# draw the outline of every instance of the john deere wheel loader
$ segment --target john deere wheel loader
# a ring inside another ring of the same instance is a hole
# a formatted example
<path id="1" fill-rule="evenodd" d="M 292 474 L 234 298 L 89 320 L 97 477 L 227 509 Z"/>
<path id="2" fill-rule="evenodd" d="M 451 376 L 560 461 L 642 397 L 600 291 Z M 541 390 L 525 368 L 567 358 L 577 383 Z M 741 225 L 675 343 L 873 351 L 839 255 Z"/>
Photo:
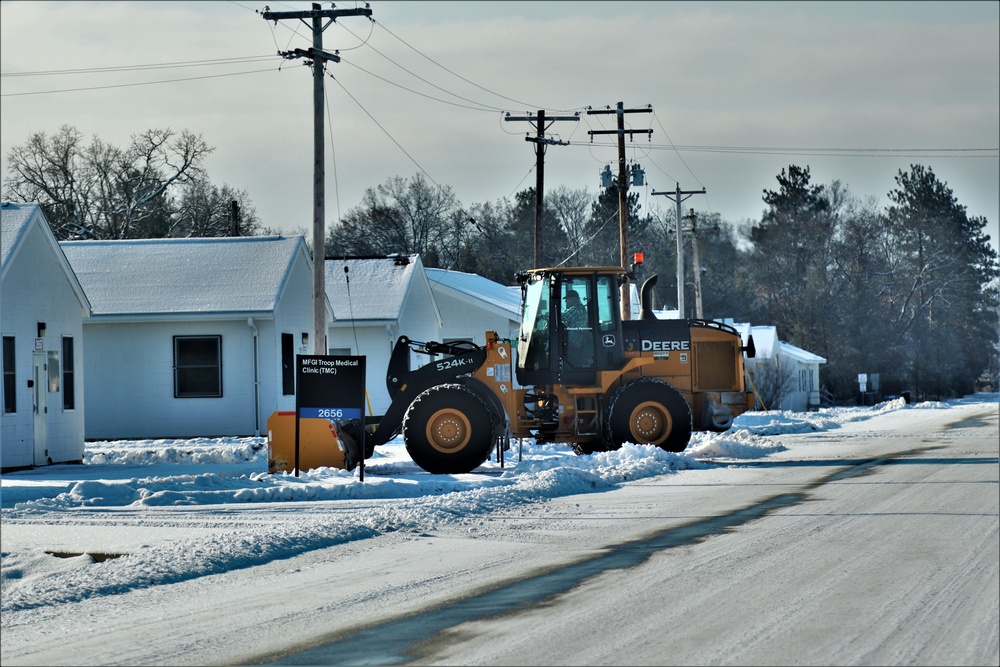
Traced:
<path id="1" fill-rule="evenodd" d="M 408 453 L 417 464 L 431 473 L 464 474 L 483 464 L 494 449 L 512 437 L 569 443 L 580 454 L 619 448 L 624 443 L 651 444 L 676 453 L 685 449 L 693 430 L 725 431 L 735 417 L 754 406 L 753 394 L 745 389 L 743 355 L 754 356 L 752 338 L 744 347 L 736 329 L 717 322 L 691 319 L 657 320 L 650 307 L 654 275 L 641 288 L 641 314 L 638 320 L 621 320 L 620 287 L 630 274 L 621 267 L 533 269 L 518 276 L 522 292 L 522 321 L 517 342 L 500 339 L 495 332 L 487 332 L 487 346 L 413 341 L 402 335 L 395 344 L 386 377 L 392 404 L 377 423 L 350 422 L 339 426 L 338 436 L 351 440 L 347 451 L 359 452 L 363 442 L 365 458 L 402 432 Z M 432 355 L 433 361 L 413 371 L 409 368 L 410 351 Z M 565 300 L 573 292 L 584 308 L 566 315 Z"/>

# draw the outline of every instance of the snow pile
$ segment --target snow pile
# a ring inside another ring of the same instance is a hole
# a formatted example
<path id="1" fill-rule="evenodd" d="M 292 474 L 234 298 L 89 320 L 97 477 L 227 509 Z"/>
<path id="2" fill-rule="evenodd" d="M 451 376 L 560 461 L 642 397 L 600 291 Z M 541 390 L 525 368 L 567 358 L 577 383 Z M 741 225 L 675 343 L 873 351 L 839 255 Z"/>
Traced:
<path id="1" fill-rule="evenodd" d="M 97 465 L 102 464 L 150 464 L 154 463 L 177 464 L 207 464 L 211 463 L 230 464 L 264 460 L 266 465 L 266 440 L 259 438 L 198 438 L 183 440 L 165 439 L 116 442 L 98 442 L 88 443 L 84 455 L 84 463 Z"/>
<path id="2" fill-rule="evenodd" d="M 909 407 L 900 399 L 870 407 L 825 409 L 809 413 L 772 411 L 747 413 L 737 418 L 732 429 L 723 433 L 695 432 L 687 450 L 680 455 L 649 446 L 627 445 L 616 451 L 577 457 L 568 445 L 515 441 L 502 467 L 492 459 L 472 473 L 461 475 L 429 475 L 412 462 L 399 438 L 383 447 L 367 462 L 363 484 L 357 471 L 323 468 L 301 472 L 299 476 L 286 472 L 268 474 L 265 438 L 202 438 L 183 440 L 104 441 L 88 444 L 83 467 L 42 468 L 5 477 L 0 497 L 3 506 L 22 511 L 66 509 L 74 507 L 137 507 L 411 498 L 455 493 L 504 489 L 537 499 L 610 488 L 619 484 L 723 462 L 758 459 L 785 449 L 776 435 L 833 430 L 841 425 Z M 34 477 L 47 477 L 46 483 L 35 483 Z"/>
<path id="3" fill-rule="evenodd" d="M 786 448 L 777 441 L 768 439 L 762 434 L 749 427 L 738 428 L 722 434 L 694 434 L 685 453 L 698 459 L 756 459 L 765 457 L 772 453 L 782 451 Z M 795 425 L 784 432 L 797 432 L 798 425 L 794 422 L 789 423 Z M 775 429 L 775 419 L 768 423 Z"/>

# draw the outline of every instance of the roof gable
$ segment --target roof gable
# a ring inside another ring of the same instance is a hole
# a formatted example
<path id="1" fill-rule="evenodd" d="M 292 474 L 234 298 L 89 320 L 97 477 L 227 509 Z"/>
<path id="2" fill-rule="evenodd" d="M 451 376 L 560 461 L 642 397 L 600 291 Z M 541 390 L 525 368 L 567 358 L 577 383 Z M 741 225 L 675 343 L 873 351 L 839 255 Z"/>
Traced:
<path id="1" fill-rule="evenodd" d="M 441 290 L 464 301 L 479 303 L 492 310 L 513 320 L 520 320 L 520 289 L 506 286 L 476 274 L 436 268 L 426 268 L 425 272 L 433 290 Z"/>
<path id="2" fill-rule="evenodd" d="M 753 336 L 756 358 L 765 359 L 773 358 L 778 352 L 778 339 L 775 325 L 764 325 L 752 326 L 748 323 L 735 323 L 729 319 L 720 321 L 734 327 L 740 334 L 743 345 L 747 345 L 749 336 Z"/>
<path id="3" fill-rule="evenodd" d="M 34 231 L 38 233 L 52 252 L 87 316 L 92 313 L 92 306 L 77 276 L 51 230 L 50 226 L 39 204 L 35 203 L 21 204 L 3 201 L 0 205 L 0 281 L 6 275 L 25 239 Z"/>
<path id="4" fill-rule="evenodd" d="M 779 345 L 782 356 L 786 356 L 794 359 L 802 363 L 809 363 L 824 364 L 828 361 L 820 356 L 780 340 Z"/>
<path id="5" fill-rule="evenodd" d="M 423 267 L 418 255 L 406 256 L 365 257 L 326 259 L 325 288 L 334 312 L 334 320 L 399 320 L 407 297 L 418 276 L 423 274 Z"/>
<path id="6" fill-rule="evenodd" d="M 299 253 L 304 253 L 304 239 L 300 236 L 287 237 L 240 237 L 103 241 L 67 241 L 60 244 L 92 303 L 94 316 L 118 316 L 270 313 L 274 311 L 290 275 L 291 267 Z"/>

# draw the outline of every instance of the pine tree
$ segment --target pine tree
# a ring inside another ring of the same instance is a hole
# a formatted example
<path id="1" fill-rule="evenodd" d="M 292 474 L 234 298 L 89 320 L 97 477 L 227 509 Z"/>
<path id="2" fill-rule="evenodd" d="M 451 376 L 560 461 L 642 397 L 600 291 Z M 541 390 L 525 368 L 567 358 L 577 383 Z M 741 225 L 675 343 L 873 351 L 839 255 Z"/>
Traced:
<path id="1" fill-rule="evenodd" d="M 1000 274 L 996 253 L 988 244 L 988 238 L 983 232 L 986 220 L 968 217 L 964 206 L 959 205 L 947 183 L 940 182 L 931 169 L 912 164 L 909 172 L 900 171 L 896 178 L 897 188 L 888 195 L 893 204 L 888 211 L 888 218 L 897 239 L 896 275 L 889 300 L 899 335 L 909 344 L 908 368 L 913 385 L 918 394 L 939 397 L 971 392 L 979 376 L 990 364 L 998 337 L 996 279 Z"/>

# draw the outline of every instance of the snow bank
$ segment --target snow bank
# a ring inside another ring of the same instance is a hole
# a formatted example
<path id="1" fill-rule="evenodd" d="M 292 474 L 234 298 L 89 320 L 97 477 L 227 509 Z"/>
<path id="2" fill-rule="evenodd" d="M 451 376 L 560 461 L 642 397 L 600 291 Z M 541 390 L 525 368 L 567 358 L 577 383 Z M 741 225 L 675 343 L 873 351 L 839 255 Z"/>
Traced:
<path id="1" fill-rule="evenodd" d="M 772 411 L 747 413 L 737 418 L 732 429 L 723 433 L 695 433 L 684 454 L 669 453 L 655 447 L 628 445 L 617 451 L 577 457 L 567 445 L 537 445 L 530 441 L 516 442 L 507 454 L 504 468 L 491 460 L 472 473 L 461 475 L 429 475 L 413 464 L 399 438 L 383 447 L 366 464 L 364 483 L 359 481 L 359 471 L 324 468 L 303 472 L 297 477 L 286 472 L 267 474 L 266 441 L 262 438 L 213 438 L 88 442 L 83 467 L 54 466 L 5 476 L 0 494 L 2 505 L 20 511 L 68 509 L 74 507 L 136 507 L 410 498 L 515 487 L 536 499 L 610 488 L 621 483 L 709 465 L 705 462 L 763 458 L 785 449 L 776 435 L 833 430 L 845 424 L 893 411 L 912 409 L 941 409 L 945 404 L 921 404 L 916 408 L 899 399 L 870 407 L 824 409 L 808 413 Z"/>

